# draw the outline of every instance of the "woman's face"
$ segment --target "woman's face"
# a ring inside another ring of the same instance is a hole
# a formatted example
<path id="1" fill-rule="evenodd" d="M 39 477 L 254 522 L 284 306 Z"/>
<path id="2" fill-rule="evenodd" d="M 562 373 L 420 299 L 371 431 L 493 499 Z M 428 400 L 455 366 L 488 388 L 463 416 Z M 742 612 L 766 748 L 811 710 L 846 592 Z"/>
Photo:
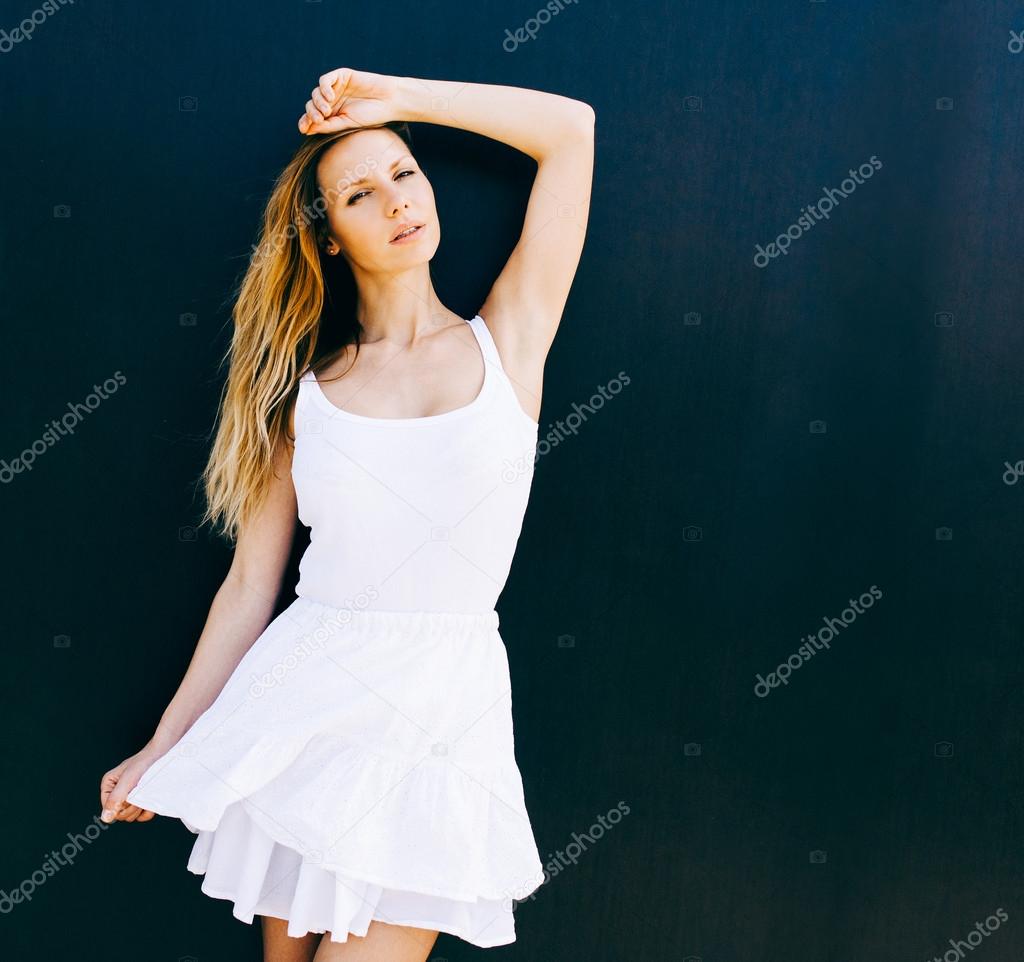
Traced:
<path id="1" fill-rule="evenodd" d="M 326 150 L 318 164 L 317 181 L 328 204 L 326 215 L 329 229 L 329 249 L 339 249 L 353 265 L 368 271 L 393 273 L 430 261 L 439 245 L 440 231 L 432 187 L 401 138 L 388 128 L 373 128 L 354 132 L 342 138 Z M 404 241 L 394 242 L 395 235 L 407 224 L 423 225 Z"/>

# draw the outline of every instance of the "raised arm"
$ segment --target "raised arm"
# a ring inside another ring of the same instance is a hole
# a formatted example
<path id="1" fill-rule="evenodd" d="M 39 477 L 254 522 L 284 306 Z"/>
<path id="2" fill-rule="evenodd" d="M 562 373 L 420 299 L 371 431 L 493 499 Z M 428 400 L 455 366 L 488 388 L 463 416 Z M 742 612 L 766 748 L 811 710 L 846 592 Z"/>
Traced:
<path id="1" fill-rule="evenodd" d="M 527 371 L 542 366 L 553 341 L 581 255 L 588 221 L 594 156 L 594 110 L 584 102 L 540 91 L 509 86 L 400 78 L 397 102 L 399 119 L 434 123 L 469 130 L 502 142 L 532 157 L 538 165 L 520 237 L 480 310 L 493 335 L 507 367 Z"/>
<path id="2" fill-rule="evenodd" d="M 553 341 L 581 255 L 588 220 L 594 157 L 594 110 L 584 102 L 536 90 L 508 86 L 380 75 L 340 68 L 321 77 L 298 127 L 305 133 L 317 133 L 396 120 L 431 123 L 473 131 L 511 146 L 532 157 L 538 165 L 520 238 L 480 310 L 510 371 L 521 371 L 525 379 L 534 381 Z"/>

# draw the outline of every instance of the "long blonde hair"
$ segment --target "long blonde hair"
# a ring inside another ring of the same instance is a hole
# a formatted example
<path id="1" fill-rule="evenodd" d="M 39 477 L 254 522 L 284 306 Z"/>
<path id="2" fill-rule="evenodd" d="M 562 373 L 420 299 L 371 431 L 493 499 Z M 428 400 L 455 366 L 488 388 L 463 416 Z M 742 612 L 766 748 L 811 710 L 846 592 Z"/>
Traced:
<path id="1" fill-rule="evenodd" d="M 307 136 L 277 179 L 266 204 L 257 242 L 245 273 L 235 291 L 232 341 L 219 366 L 230 368 L 221 395 L 212 450 L 199 482 L 204 486 L 206 506 L 200 525 L 210 522 L 231 542 L 236 542 L 240 527 L 252 519 L 265 501 L 278 444 L 294 442 L 288 429 L 299 378 L 306 368 L 323 366 L 349 343 L 360 343 L 354 303 L 342 309 L 343 343 L 326 355 L 321 349 L 321 324 L 325 314 L 325 290 L 330 301 L 322 257 L 333 262 L 344 260 L 341 256 L 326 258 L 320 249 L 328 234 L 326 210 L 335 197 L 326 197 L 316 181 L 317 163 L 327 148 L 351 131 Z M 394 130 L 411 149 L 411 135 L 406 123 L 392 122 L 380 126 Z"/>

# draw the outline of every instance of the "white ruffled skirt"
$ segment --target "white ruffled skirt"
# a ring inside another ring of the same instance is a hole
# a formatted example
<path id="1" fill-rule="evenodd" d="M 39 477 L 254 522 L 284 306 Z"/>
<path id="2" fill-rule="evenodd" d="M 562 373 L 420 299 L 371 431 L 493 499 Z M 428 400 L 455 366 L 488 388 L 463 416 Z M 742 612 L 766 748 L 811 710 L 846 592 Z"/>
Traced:
<path id="1" fill-rule="evenodd" d="M 177 817 L 197 836 L 187 869 L 203 876 L 202 892 L 234 902 L 233 915 L 250 924 L 258 914 L 287 920 L 289 936 L 329 931 L 332 942 L 365 935 L 372 920 L 443 931 L 483 948 L 515 942 L 514 906 L 541 885 L 543 874 L 514 754 L 508 662 L 495 613 L 360 611 L 337 609 L 300 597 L 271 622 L 231 675 L 217 699 L 174 746 L 145 772 L 127 801 L 160 814 Z"/>

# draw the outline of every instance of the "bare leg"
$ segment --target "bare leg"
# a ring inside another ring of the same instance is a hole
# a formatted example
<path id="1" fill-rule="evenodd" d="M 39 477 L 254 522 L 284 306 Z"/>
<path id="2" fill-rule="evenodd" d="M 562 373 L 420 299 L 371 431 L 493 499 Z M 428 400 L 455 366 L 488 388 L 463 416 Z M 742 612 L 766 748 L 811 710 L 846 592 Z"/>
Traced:
<path id="1" fill-rule="evenodd" d="M 309 933 L 300 937 L 291 937 L 287 935 L 288 921 L 267 916 L 259 916 L 262 922 L 264 962 L 312 962 L 319 942 L 324 936 L 320 933 Z"/>
<path id="2" fill-rule="evenodd" d="M 428 958 L 438 935 L 437 931 L 385 923 L 372 919 L 365 937 L 356 936 L 350 933 L 346 943 L 330 942 L 330 932 L 325 933 L 314 957 L 314 962 L 424 962 Z"/>

